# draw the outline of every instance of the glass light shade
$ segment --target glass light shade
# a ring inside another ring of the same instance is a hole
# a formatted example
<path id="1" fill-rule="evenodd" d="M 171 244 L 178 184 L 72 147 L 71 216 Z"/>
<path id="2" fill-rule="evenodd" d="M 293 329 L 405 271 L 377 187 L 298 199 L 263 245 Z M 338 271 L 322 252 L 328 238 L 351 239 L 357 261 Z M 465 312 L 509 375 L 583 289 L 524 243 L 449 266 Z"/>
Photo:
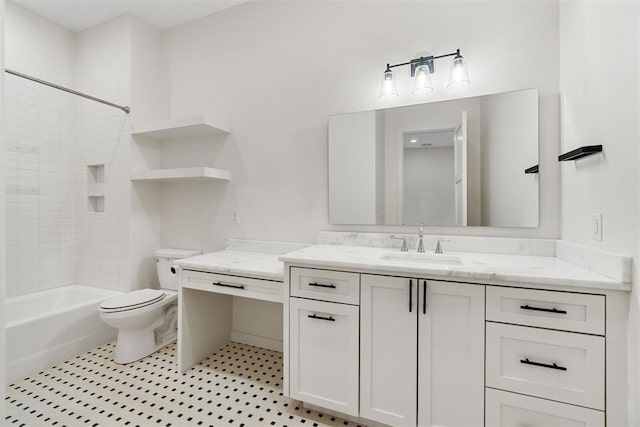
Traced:
<path id="1" fill-rule="evenodd" d="M 433 91 L 433 87 L 430 74 L 429 67 L 426 65 L 419 65 L 415 70 L 414 82 L 413 87 L 412 93 L 416 95 L 424 95 L 429 93 Z"/>
<path id="2" fill-rule="evenodd" d="M 460 55 L 457 55 L 454 59 L 451 66 L 449 78 L 448 88 L 468 86 L 470 83 L 469 75 L 464 58 Z"/>
<path id="3" fill-rule="evenodd" d="M 388 70 L 384 72 L 382 79 L 380 91 L 380 99 L 386 99 L 395 98 L 399 96 L 399 94 L 395 78 L 391 70 Z"/>

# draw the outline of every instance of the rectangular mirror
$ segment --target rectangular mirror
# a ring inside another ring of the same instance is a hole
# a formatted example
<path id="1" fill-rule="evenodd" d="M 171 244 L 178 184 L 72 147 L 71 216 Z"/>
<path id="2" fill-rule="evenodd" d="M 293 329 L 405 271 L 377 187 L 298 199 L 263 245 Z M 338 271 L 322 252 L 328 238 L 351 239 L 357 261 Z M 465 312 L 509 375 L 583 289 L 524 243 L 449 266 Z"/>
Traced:
<path id="1" fill-rule="evenodd" d="M 370 111 L 333 115 L 329 117 L 328 139 L 329 191 L 329 220 L 330 224 L 375 225 L 409 225 L 454 226 L 538 227 L 538 89 L 530 89 L 483 96 Z"/>

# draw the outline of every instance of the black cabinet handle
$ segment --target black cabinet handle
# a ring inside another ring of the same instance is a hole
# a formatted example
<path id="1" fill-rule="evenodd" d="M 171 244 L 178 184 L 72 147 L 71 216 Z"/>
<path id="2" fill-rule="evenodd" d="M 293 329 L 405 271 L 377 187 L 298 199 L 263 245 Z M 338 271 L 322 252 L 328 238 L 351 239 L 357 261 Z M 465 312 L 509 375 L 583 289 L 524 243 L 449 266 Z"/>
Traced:
<path id="1" fill-rule="evenodd" d="M 335 289 L 336 287 L 335 285 L 331 284 L 322 284 L 314 282 L 307 285 L 311 286 L 327 288 L 331 288 Z"/>
<path id="2" fill-rule="evenodd" d="M 409 281 L 409 310 L 410 314 L 412 311 L 412 307 L 413 303 L 412 298 L 413 281 L 411 278 Z"/>
<path id="3" fill-rule="evenodd" d="M 567 311 L 554 308 L 548 309 L 550 308 L 544 308 L 531 306 L 527 305 L 521 305 L 520 308 L 524 310 L 547 312 L 561 314 L 567 314 Z"/>
<path id="4" fill-rule="evenodd" d="M 423 282 L 423 314 L 425 314 L 426 316 L 427 310 L 427 282 L 425 279 Z"/>
<path id="5" fill-rule="evenodd" d="M 233 288 L 238 289 L 244 289 L 244 285 L 225 284 L 220 282 L 213 282 L 212 285 L 216 286 Z"/>
<path id="6" fill-rule="evenodd" d="M 567 368 L 565 367 L 560 366 L 555 363 L 551 364 L 547 364 L 538 362 L 531 361 L 527 358 L 523 359 L 525 360 L 520 360 L 521 363 L 524 364 L 530 365 L 547 368 L 559 370 L 563 371 L 567 371 Z"/>
<path id="7" fill-rule="evenodd" d="M 336 320 L 332 317 L 331 316 L 327 317 L 319 316 L 315 314 L 311 315 L 308 315 L 308 318 L 316 319 L 321 320 L 330 321 L 334 321 Z"/>

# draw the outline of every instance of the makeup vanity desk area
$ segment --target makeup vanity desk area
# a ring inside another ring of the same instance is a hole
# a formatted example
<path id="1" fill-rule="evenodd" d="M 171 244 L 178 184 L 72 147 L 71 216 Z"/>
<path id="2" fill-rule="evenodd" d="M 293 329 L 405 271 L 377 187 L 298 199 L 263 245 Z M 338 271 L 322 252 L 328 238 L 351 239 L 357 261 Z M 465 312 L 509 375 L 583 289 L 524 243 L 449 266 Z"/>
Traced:
<path id="1" fill-rule="evenodd" d="M 184 372 L 231 341 L 233 297 L 242 297 L 279 303 L 283 303 L 283 264 L 278 259 L 281 254 L 303 248 L 305 245 L 292 243 L 260 242 L 228 239 L 225 250 L 176 261 L 179 268 L 178 329 L 177 355 L 179 372 Z"/>

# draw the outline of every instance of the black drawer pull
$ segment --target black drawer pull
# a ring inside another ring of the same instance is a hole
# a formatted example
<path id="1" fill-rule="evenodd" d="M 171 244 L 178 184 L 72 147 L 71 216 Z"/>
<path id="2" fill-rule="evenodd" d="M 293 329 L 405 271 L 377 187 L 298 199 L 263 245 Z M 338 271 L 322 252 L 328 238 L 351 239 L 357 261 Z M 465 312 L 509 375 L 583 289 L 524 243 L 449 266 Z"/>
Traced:
<path id="1" fill-rule="evenodd" d="M 308 318 L 316 319 L 320 320 L 331 321 L 335 321 L 335 319 L 334 318 L 330 316 L 328 317 L 318 316 L 315 314 L 311 315 L 308 315 Z"/>
<path id="2" fill-rule="evenodd" d="M 548 309 L 550 308 L 545 308 L 529 306 L 530 305 L 521 305 L 520 308 L 524 310 L 528 310 L 546 312 L 561 314 L 567 314 L 567 311 L 554 308 Z"/>
<path id="3" fill-rule="evenodd" d="M 220 282 L 213 282 L 212 284 L 215 286 L 226 287 L 238 289 L 244 289 L 244 285 L 225 284 Z"/>
<path id="4" fill-rule="evenodd" d="M 551 364 L 547 364 L 538 362 L 531 361 L 527 358 L 519 361 L 523 364 L 531 365 L 535 366 L 542 367 L 559 370 L 563 371 L 567 371 L 567 368 L 565 367 L 560 366 L 555 363 Z"/>
<path id="5" fill-rule="evenodd" d="M 409 311 L 411 314 L 412 310 L 413 302 L 412 297 L 413 291 L 412 293 L 413 285 L 413 281 L 411 278 L 409 281 Z"/>
<path id="6" fill-rule="evenodd" d="M 335 289 L 336 287 L 335 285 L 331 284 L 322 284 L 315 282 L 307 284 L 310 286 L 320 287 L 327 288 L 331 288 Z"/>

